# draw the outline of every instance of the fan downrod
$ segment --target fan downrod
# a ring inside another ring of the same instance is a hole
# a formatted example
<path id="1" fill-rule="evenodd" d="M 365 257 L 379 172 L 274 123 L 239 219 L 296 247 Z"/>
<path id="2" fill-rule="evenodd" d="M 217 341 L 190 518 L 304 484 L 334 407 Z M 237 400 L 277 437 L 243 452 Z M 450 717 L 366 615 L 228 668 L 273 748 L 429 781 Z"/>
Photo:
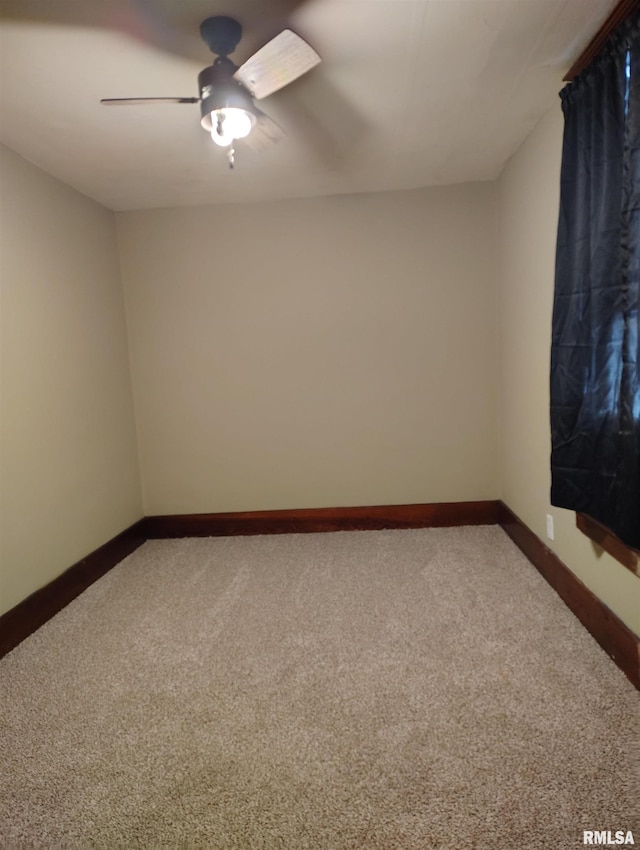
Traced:
<path id="1" fill-rule="evenodd" d="M 204 20 L 200 25 L 200 33 L 202 38 L 213 53 L 221 57 L 226 57 L 234 51 L 242 36 L 242 28 L 239 22 L 231 17 L 223 16 L 214 16 Z"/>

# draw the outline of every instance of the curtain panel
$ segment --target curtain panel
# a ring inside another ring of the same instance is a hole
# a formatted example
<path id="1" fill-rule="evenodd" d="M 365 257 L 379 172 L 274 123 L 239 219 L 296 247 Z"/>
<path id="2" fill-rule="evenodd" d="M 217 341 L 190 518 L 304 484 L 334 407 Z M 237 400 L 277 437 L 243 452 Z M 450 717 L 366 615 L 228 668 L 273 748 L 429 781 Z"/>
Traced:
<path id="1" fill-rule="evenodd" d="M 551 359 L 551 504 L 586 514 L 607 526 L 628 545 L 640 549 L 640 381 L 639 377 L 640 271 L 640 10 L 627 19 L 588 68 L 560 92 L 564 120 Z"/>

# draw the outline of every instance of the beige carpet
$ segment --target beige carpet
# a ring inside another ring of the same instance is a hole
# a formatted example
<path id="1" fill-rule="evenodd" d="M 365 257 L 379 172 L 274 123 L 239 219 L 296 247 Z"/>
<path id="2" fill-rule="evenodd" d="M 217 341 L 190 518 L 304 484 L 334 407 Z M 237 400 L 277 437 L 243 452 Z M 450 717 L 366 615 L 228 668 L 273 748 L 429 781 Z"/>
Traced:
<path id="1" fill-rule="evenodd" d="M 454 850 L 570 850 L 583 846 L 583 830 L 631 829 L 640 845 L 637 750 L 639 695 L 498 527 L 149 541 L 0 662 L 2 730 L 0 740 L 0 846 L 5 850 L 24 848 L 185 848 L 327 850 Z"/>

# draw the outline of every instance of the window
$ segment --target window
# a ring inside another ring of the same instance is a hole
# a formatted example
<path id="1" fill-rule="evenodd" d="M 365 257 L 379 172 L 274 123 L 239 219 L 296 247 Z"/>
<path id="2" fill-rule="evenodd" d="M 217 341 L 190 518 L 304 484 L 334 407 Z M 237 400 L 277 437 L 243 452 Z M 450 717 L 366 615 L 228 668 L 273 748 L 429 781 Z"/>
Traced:
<path id="1" fill-rule="evenodd" d="M 639 350 L 640 294 L 640 10 L 636 7 L 587 68 L 561 92 L 564 129 L 552 337 L 551 370 L 552 504 L 584 514 L 612 530 L 626 545 L 640 549 L 640 354 Z"/>

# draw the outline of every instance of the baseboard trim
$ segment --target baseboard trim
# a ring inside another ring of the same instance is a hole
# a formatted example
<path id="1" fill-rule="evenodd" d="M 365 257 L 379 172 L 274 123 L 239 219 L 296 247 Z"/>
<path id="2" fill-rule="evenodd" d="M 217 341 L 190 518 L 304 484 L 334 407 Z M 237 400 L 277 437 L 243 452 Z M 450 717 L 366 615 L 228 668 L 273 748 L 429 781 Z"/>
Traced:
<path id="1" fill-rule="evenodd" d="M 79 561 L 49 583 L 32 594 L 0 617 L 0 659 L 44 624 L 93 583 L 141 545 L 147 539 L 144 528 L 144 520 L 140 520 Z"/>
<path id="2" fill-rule="evenodd" d="M 559 595 L 568 607 L 635 686 L 640 690 L 640 641 L 516 515 L 501 501 L 466 502 L 245 512 L 146 517 L 122 532 L 0 617 L 0 659 L 57 613 L 87 588 L 148 539 L 206 536 L 224 536 L 416 528 L 499 524 Z"/>
<path id="3" fill-rule="evenodd" d="M 358 507 L 303 509 L 184 515 L 147 516 L 145 530 L 149 539 L 207 536 L 220 536 L 328 532 L 352 530 L 407 529 L 414 528 L 496 524 L 498 513 L 498 501 L 466 502 Z"/>
<path id="4" fill-rule="evenodd" d="M 568 607 L 634 685 L 640 690 L 640 642 L 637 636 L 593 593 L 580 580 L 504 503 L 499 502 L 498 523 L 563 600 Z"/>

